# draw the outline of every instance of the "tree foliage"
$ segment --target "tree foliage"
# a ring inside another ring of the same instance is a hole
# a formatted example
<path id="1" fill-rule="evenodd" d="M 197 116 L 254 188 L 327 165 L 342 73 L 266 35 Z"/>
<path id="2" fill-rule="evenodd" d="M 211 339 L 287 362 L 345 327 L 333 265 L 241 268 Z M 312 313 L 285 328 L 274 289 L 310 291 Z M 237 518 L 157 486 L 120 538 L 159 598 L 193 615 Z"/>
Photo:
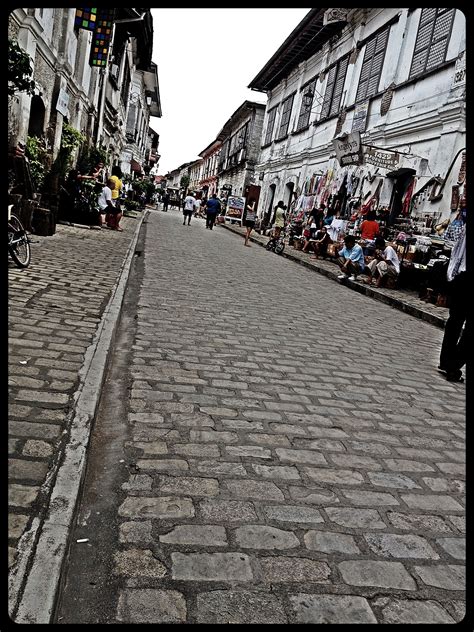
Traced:
<path id="1" fill-rule="evenodd" d="M 26 92 L 31 95 L 34 95 L 35 83 L 31 78 L 33 71 L 30 57 L 19 45 L 15 40 L 8 39 L 8 95 L 11 96 L 18 92 Z"/>

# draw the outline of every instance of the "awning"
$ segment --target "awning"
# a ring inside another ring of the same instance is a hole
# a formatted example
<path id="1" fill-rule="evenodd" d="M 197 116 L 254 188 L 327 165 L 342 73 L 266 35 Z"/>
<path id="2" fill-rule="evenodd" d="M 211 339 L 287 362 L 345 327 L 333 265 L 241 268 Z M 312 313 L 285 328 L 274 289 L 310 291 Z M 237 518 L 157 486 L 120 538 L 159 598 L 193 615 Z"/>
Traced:
<path id="1" fill-rule="evenodd" d="M 142 173 L 142 168 L 140 164 L 136 160 L 132 158 L 131 161 L 131 170 L 138 173 Z"/>

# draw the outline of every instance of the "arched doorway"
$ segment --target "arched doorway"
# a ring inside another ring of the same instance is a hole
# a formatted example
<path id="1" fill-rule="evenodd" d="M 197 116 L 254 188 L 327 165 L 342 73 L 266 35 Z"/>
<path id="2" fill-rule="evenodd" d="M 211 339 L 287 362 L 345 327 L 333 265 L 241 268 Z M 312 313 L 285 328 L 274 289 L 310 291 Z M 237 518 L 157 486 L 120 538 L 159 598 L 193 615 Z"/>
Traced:
<path id="1" fill-rule="evenodd" d="M 289 181 L 286 185 L 285 190 L 285 198 L 284 202 L 287 207 L 288 210 L 290 210 L 290 207 L 293 200 L 294 183 Z"/>
<path id="2" fill-rule="evenodd" d="M 34 95 L 31 100 L 30 115 L 29 120 L 28 135 L 31 136 L 42 137 L 44 131 L 45 111 L 45 107 L 42 99 L 39 95 Z"/>
<path id="3" fill-rule="evenodd" d="M 264 226 L 268 226 L 271 222 L 275 195 L 276 188 L 276 184 L 271 184 L 269 188 L 268 199 L 269 201 L 267 209 L 264 215 L 264 220 L 263 222 Z"/>

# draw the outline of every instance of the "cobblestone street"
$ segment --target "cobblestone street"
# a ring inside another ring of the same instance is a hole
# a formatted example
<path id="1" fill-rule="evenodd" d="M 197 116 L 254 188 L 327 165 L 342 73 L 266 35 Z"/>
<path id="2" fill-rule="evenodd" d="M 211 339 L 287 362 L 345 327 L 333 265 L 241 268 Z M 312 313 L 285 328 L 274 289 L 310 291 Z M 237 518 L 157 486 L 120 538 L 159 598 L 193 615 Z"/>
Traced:
<path id="1" fill-rule="evenodd" d="M 455 623 L 464 617 L 465 509 L 465 384 L 448 383 L 436 370 L 443 330 L 372 299 L 256 245 L 245 249 L 242 237 L 217 225 L 211 233 L 198 218 L 183 227 L 180 212 L 149 213 L 140 271 L 126 299 L 103 399 L 112 401 L 112 413 L 104 404 L 96 420 L 89 457 L 91 461 L 71 545 L 70 559 L 56 623 Z M 93 285 L 101 270 L 90 270 L 91 289 L 70 298 L 75 316 L 44 329 L 40 304 L 30 318 L 31 331 L 22 324 L 17 346 L 30 339 L 29 352 L 46 344 L 52 357 L 30 363 L 12 375 L 26 402 L 15 404 L 12 423 L 28 441 L 15 438 L 14 449 L 45 450 L 60 428 L 55 416 L 35 414 L 35 423 L 19 420 L 34 414 L 25 394 L 42 379 L 40 365 L 62 384 L 44 390 L 49 407 L 63 407 L 89 333 L 98 322 L 93 308 L 105 298 Z M 38 474 L 24 475 L 32 485 L 45 473 L 41 457 Z M 59 339 L 42 343 L 37 327 L 46 339 L 52 328 Z M 42 430 L 30 437 L 29 426 Z"/>

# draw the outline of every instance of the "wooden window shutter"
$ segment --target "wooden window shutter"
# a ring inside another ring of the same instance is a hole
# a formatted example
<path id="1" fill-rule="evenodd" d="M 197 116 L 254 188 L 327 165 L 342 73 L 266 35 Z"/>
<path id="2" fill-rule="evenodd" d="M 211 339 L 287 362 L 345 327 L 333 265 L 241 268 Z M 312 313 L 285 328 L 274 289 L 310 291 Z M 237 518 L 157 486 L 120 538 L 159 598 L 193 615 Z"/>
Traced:
<path id="1" fill-rule="evenodd" d="M 421 16 L 414 51 L 409 77 L 411 78 L 435 67 L 444 62 L 448 45 L 452 25 L 454 18 L 454 9 L 433 9 L 423 8 Z"/>
<path id="2" fill-rule="evenodd" d="M 334 88 L 337 67 L 333 66 L 328 72 L 328 76 L 324 98 L 321 112 L 320 119 L 326 118 L 329 114 L 332 96 Z"/>
<path id="3" fill-rule="evenodd" d="M 277 108 L 276 106 L 270 110 L 268 114 L 268 119 L 266 132 L 265 139 L 265 144 L 269 144 L 271 141 L 276 114 Z"/>
<path id="4" fill-rule="evenodd" d="M 346 58 L 340 61 L 338 66 L 331 106 L 329 114 L 330 116 L 339 112 L 340 103 L 343 90 L 348 62 L 348 56 Z"/>

